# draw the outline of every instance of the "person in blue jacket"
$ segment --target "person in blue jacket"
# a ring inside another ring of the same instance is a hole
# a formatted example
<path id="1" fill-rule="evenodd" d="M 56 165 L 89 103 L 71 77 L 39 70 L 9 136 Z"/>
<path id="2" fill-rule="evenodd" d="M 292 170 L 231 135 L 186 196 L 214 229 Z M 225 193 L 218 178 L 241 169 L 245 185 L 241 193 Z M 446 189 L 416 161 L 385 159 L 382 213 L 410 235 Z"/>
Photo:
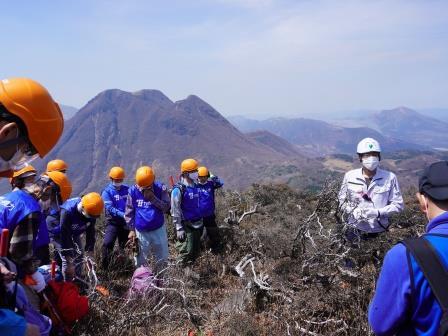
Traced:
<path id="1" fill-rule="evenodd" d="M 199 200 L 199 189 L 197 184 L 198 180 L 198 162 L 194 159 L 190 158 L 182 161 L 181 166 L 181 173 L 180 182 L 173 187 L 171 198 L 171 212 L 173 223 L 175 227 L 177 239 L 176 246 L 179 252 L 179 260 L 184 266 L 195 261 L 199 255 L 200 251 L 200 242 L 204 225 Z"/>
<path id="2" fill-rule="evenodd" d="M 15 262 L 18 267 L 19 275 L 33 274 L 40 262 L 37 259 L 37 251 L 44 246 L 48 246 L 49 241 L 48 232 L 44 221 L 40 202 L 44 202 L 55 195 L 59 195 L 64 191 L 63 186 L 70 183 L 64 174 L 60 173 L 52 173 L 59 176 L 42 175 L 35 183 L 25 186 L 21 189 L 15 189 L 11 192 L 0 197 L 0 230 L 5 228 L 10 230 L 10 242 L 9 253 L 11 260 Z"/>
<path id="3" fill-rule="evenodd" d="M 61 205 L 60 218 L 60 228 L 55 228 L 55 232 L 59 231 L 59 234 L 54 236 L 53 244 L 55 245 L 60 255 L 62 262 L 62 268 L 64 279 L 69 281 L 74 279 L 75 275 L 79 276 L 81 272 L 81 267 L 74 268 L 78 257 L 83 255 L 83 249 L 89 257 L 93 257 L 94 250 L 96 239 L 95 223 L 102 213 L 104 208 L 104 203 L 100 195 L 94 191 L 81 197 L 77 197 L 69 199 Z M 82 249 L 81 235 L 85 233 L 85 244 Z"/>
<path id="4" fill-rule="evenodd" d="M 127 230 L 126 223 L 124 217 L 129 186 L 123 184 L 125 173 L 124 169 L 120 167 L 112 167 L 109 173 L 109 177 L 111 181 L 103 191 L 102 196 L 105 205 L 106 221 L 106 230 L 103 243 L 102 254 L 102 265 L 103 269 L 107 269 L 109 264 L 115 243 L 118 237 L 119 246 L 123 251 L 128 240 L 129 230 Z"/>
<path id="5" fill-rule="evenodd" d="M 204 227 L 210 242 L 211 251 L 217 251 L 220 246 L 220 237 L 219 230 L 216 223 L 215 210 L 215 190 L 220 188 L 223 186 L 223 182 L 216 176 L 211 175 L 206 167 L 203 166 L 198 168 L 198 181 L 197 185 L 199 189 L 199 204 L 202 215 Z"/>
<path id="6" fill-rule="evenodd" d="M 440 306 L 433 294 L 429 285 L 416 261 L 403 244 L 397 244 L 386 254 L 376 287 L 376 291 L 369 308 L 368 318 L 373 332 L 377 335 L 437 335 L 438 329 L 442 314 Z M 433 164 L 426 168 L 419 181 L 419 190 L 417 197 L 422 211 L 429 221 L 426 227 L 425 237 L 438 253 L 444 264 L 448 269 L 448 161 L 441 161 Z"/>
<path id="7" fill-rule="evenodd" d="M 142 166 L 136 172 L 135 176 L 136 184 L 129 188 L 128 196 L 126 205 L 125 220 L 130 231 L 129 238 L 132 241 L 138 240 L 139 251 L 135 259 L 135 263 L 137 267 L 148 265 L 148 258 L 150 250 L 153 252 L 156 262 L 155 272 L 160 272 L 167 262 L 169 253 L 168 248 L 168 241 L 164 215 L 170 209 L 169 195 L 165 185 L 155 180 L 155 175 L 153 169 L 148 166 Z"/>

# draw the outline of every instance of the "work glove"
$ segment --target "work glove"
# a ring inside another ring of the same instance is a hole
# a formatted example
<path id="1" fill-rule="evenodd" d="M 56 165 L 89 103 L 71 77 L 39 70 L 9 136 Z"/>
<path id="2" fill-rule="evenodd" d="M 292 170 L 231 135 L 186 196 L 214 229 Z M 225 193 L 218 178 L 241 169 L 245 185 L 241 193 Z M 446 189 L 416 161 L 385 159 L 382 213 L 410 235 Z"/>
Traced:
<path id="1" fill-rule="evenodd" d="M 352 215 L 355 220 L 361 220 L 363 217 L 363 213 L 361 208 L 358 207 L 353 210 Z"/>
<path id="2" fill-rule="evenodd" d="M 186 236 L 186 234 L 184 230 L 182 228 L 181 230 L 177 230 L 177 240 L 181 241 L 181 242 L 185 240 Z"/>
<path id="3" fill-rule="evenodd" d="M 364 210 L 364 217 L 368 219 L 374 219 L 379 218 L 379 211 L 377 209 L 371 208 L 369 208 Z"/>

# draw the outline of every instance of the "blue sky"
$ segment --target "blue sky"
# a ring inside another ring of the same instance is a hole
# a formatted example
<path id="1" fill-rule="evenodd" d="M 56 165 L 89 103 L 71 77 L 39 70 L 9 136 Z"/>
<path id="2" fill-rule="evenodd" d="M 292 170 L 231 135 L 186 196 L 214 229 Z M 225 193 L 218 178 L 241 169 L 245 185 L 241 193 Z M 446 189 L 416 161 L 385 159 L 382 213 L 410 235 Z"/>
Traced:
<path id="1" fill-rule="evenodd" d="M 102 90 L 113 88 L 134 91 L 145 88 L 160 89 L 173 100 L 183 99 L 190 94 L 196 94 L 208 102 L 224 115 L 242 114 L 247 116 L 300 115 L 362 109 L 381 109 L 404 105 L 418 109 L 426 107 L 448 107 L 448 1 L 414 0 L 364 1 L 238 0 L 142 1 L 138 0 L 116 1 L 32 1 L 3 2 L 0 14 L 3 31 L 1 35 L 0 77 L 27 76 L 36 79 L 46 85 L 58 101 L 64 104 L 81 107 Z"/>

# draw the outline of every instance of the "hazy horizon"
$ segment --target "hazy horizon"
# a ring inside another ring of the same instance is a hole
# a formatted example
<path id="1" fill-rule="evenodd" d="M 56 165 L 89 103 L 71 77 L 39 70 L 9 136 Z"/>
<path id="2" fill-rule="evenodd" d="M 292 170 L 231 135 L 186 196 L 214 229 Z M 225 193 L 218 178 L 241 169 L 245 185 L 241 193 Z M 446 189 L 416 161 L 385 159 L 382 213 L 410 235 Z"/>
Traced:
<path id="1" fill-rule="evenodd" d="M 80 108 L 99 92 L 111 88 L 133 91 L 148 88 L 158 89 L 174 100 L 184 99 L 190 94 L 198 95 L 226 116 L 239 115 L 262 118 L 268 116 L 333 115 L 338 111 L 377 110 L 406 106 L 416 110 L 443 108 L 448 104 L 448 2 L 435 0 L 362 1 L 224 0 L 187 2 L 176 0 L 170 2 L 134 0 L 123 2 L 101 0 L 97 1 L 59 2 L 45 1 L 23 3 L 17 2 L 5 4 L 0 15 L 3 25 L 12 32 L 1 37 L 8 50 L 0 55 L 0 77 L 25 76 L 34 78 L 48 87 L 56 99 L 63 104 Z"/>

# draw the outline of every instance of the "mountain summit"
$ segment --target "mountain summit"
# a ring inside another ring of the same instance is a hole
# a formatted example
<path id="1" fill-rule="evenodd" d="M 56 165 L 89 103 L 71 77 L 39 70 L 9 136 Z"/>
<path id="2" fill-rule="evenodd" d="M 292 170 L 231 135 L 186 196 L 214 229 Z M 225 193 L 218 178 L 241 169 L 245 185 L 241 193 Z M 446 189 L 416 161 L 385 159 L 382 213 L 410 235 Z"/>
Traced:
<path id="1" fill-rule="evenodd" d="M 370 118 L 376 124 L 378 129 L 385 135 L 406 141 L 413 142 L 421 145 L 425 145 L 437 148 L 448 148 L 448 135 L 447 131 L 448 127 L 448 123 L 442 121 L 419 113 L 411 109 L 404 107 L 400 107 L 390 110 L 385 110 L 378 112 L 372 114 Z"/>
<path id="2" fill-rule="evenodd" d="M 140 165 L 152 165 L 158 178 L 166 182 L 170 175 L 178 176 L 180 163 L 184 158 L 193 157 L 198 159 L 200 163 L 209 166 L 211 171 L 222 176 L 229 187 L 244 187 L 257 180 L 261 180 L 266 166 L 292 160 L 309 162 L 298 155 L 293 158 L 242 134 L 212 107 L 197 96 L 192 95 L 183 100 L 173 102 L 161 92 L 156 90 L 143 90 L 131 93 L 116 89 L 112 89 L 100 93 L 92 99 L 71 119 L 67 121 L 64 133 L 60 141 L 47 160 L 57 157 L 63 158 L 69 165 L 69 175 L 75 187 L 75 193 L 87 190 L 98 190 L 106 184 L 108 171 L 113 165 L 120 165 L 126 169 L 128 183 L 133 183 L 133 174 Z"/>

